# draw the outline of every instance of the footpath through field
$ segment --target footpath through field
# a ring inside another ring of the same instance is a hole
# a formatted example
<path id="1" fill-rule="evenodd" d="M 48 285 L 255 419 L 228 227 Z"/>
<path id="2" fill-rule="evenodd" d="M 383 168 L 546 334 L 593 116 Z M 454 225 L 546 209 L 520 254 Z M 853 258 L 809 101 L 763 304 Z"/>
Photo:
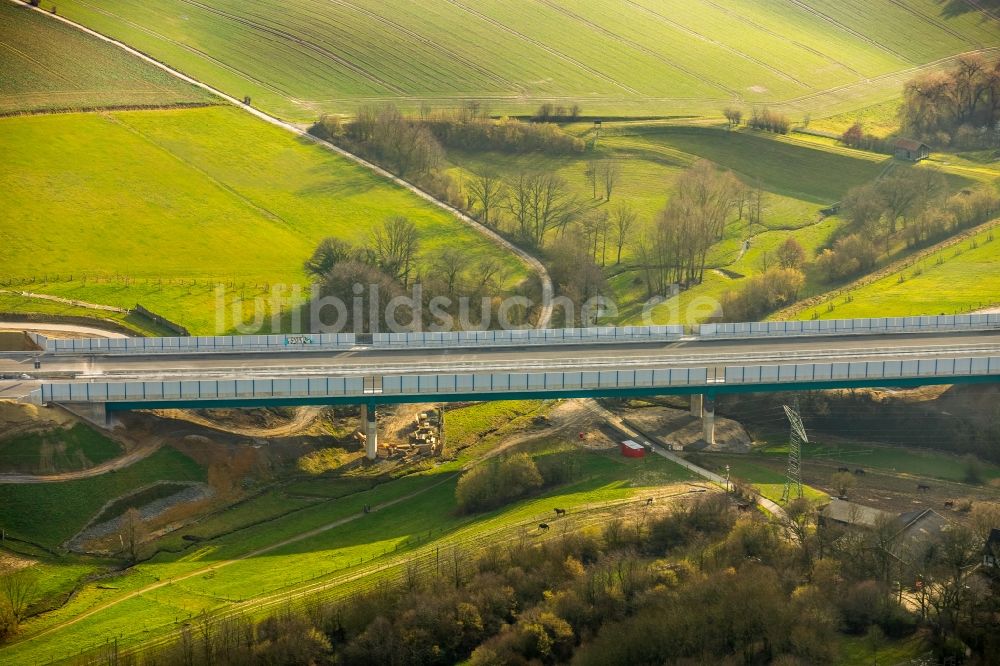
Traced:
<path id="1" fill-rule="evenodd" d="M 114 45 L 183 81 L 207 91 L 231 104 L 273 125 L 283 129 L 352 161 L 368 169 L 436 206 L 445 210 L 501 247 L 513 253 L 538 275 L 542 286 L 542 305 L 536 324 L 537 328 L 546 328 L 550 325 L 553 307 L 554 287 L 545 266 L 536 258 L 456 208 L 407 181 L 372 163 L 329 142 L 314 136 L 301 128 L 253 107 L 199 80 L 193 78 L 175 69 L 126 44 L 59 15 L 47 12 L 39 7 L 32 7 L 35 11 L 71 26 L 110 44 Z M 19 0 L 10 0 L 16 4 L 27 5 Z"/>

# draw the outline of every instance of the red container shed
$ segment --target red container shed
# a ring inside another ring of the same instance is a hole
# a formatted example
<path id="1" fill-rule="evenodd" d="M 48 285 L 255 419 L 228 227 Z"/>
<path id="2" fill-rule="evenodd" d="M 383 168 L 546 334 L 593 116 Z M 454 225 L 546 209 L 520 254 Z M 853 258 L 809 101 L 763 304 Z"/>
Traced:
<path id="1" fill-rule="evenodd" d="M 645 454 L 645 448 L 638 443 L 632 440 L 627 440 L 622 442 L 621 441 L 620 449 L 621 453 L 624 457 L 637 458 L 642 458 Z"/>

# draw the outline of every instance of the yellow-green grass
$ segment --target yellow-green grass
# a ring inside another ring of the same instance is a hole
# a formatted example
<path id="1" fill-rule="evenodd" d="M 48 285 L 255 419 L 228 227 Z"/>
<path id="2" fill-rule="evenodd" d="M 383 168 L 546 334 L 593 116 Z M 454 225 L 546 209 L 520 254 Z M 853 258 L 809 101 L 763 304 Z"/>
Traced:
<path id="1" fill-rule="evenodd" d="M 120 445 L 86 425 L 76 424 L 72 428 L 17 435 L 13 437 L 0 437 L 0 472 L 48 473 L 75 470 L 95 465 L 115 457 L 121 453 Z"/>
<path id="2" fill-rule="evenodd" d="M 0 227 L 0 262 L 5 267 L 0 282 L 17 277 L 19 289 L 126 307 L 139 303 L 197 333 L 216 333 L 216 285 L 225 284 L 230 299 L 267 293 L 274 284 L 306 284 L 302 264 L 322 237 L 335 236 L 354 244 L 366 243 L 373 228 L 390 215 L 405 215 L 417 225 L 424 258 L 446 245 L 460 247 L 471 262 L 492 255 L 509 267 L 511 284 L 526 273 L 516 259 L 446 213 L 329 151 L 302 141 L 228 106 L 194 109 L 0 118 L 0 152 L 6 157 L 0 187 L 5 193 L 5 211 Z M 233 330 L 231 314 L 222 330 Z"/>
<path id="3" fill-rule="evenodd" d="M 902 448 L 863 442 L 839 442 L 835 444 L 806 444 L 802 446 L 802 462 L 808 466 L 809 461 L 841 462 L 853 465 L 860 465 L 869 470 L 883 470 L 960 482 L 965 481 L 967 474 L 967 461 L 960 456 L 930 450 Z M 754 449 L 754 455 L 785 457 L 788 453 L 788 443 L 777 436 L 774 441 Z M 979 464 L 980 473 L 984 479 L 1000 478 L 1000 467 L 984 462 Z"/>
<path id="4" fill-rule="evenodd" d="M 43 299 L 30 297 L 0 289 L 0 319 L 4 314 L 31 315 L 36 322 L 53 321 L 76 321 L 80 318 L 91 320 L 88 324 L 101 328 L 103 323 L 115 327 L 123 327 L 139 335 L 148 336 L 176 335 L 171 330 L 161 326 L 142 316 L 130 313 L 122 313 L 104 310 L 100 310 Z M 37 323 L 35 327 L 44 328 L 44 323 Z"/>
<path id="5" fill-rule="evenodd" d="M 627 460 L 612 452 L 581 451 L 566 441 L 545 441 L 529 447 L 534 457 L 569 455 L 577 458 L 578 480 L 484 515 L 460 516 L 454 510 L 455 475 L 439 471 L 389 482 L 369 491 L 305 509 L 260 526 L 197 545 L 181 556 L 162 554 L 118 577 L 102 581 L 102 589 L 89 585 L 61 610 L 29 621 L 22 634 L 26 640 L 0 648 L 0 656 L 7 664 L 29 663 L 38 658 L 64 658 L 82 648 L 97 645 L 108 635 L 118 635 L 123 646 L 166 631 L 177 621 L 205 610 L 221 610 L 241 600 L 282 593 L 287 588 L 356 571 L 370 584 L 383 562 L 399 568 L 404 557 L 415 548 L 441 548 L 442 553 L 456 543 L 475 549 L 492 542 L 491 536 L 510 527 L 550 517 L 555 506 L 572 511 L 590 505 L 625 500 L 664 484 L 691 478 L 688 472 L 664 459 Z M 358 517 L 338 527 L 263 554 L 235 562 L 211 572 L 199 573 L 203 568 L 338 519 Z M 29 637 L 48 627 L 55 627 L 77 615 L 151 583 L 198 570 L 197 575 L 110 605 L 78 623 L 60 627 L 34 640 Z M 367 515 L 361 515 L 361 507 L 414 493 L 420 492 L 402 502 Z"/>
<path id="6" fill-rule="evenodd" d="M 208 93 L 126 53 L 121 49 L 84 33 L 77 29 L 5 0 L 0 5 L 0 114 L 28 111 L 76 109 L 123 106 L 160 106 L 210 102 L 214 100 Z"/>
<path id="7" fill-rule="evenodd" d="M 764 497 L 776 502 L 780 502 L 786 480 L 784 474 L 743 455 L 713 454 L 700 454 L 697 459 L 699 464 L 719 474 L 725 474 L 727 464 L 731 480 L 740 480 L 750 484 Z M 824 492 L 803 484 L 803 496 L 810 501 L 821 501 L 830 499 Z"/>
<path id="8" fill-rule="evenodd" d="M 454 177 L 469 180 L 473 173 L 488 166 L 506 174 L 528 171 L 554 172 L 563 177 L 578 198 L 597 208 L 610 211 L 624 201 L 638 212 L 640 229 L 649 226 L 668 201 L 673 182 L 681 171 L 700 159 L 708 159 L 734 172 L 748 184 L 759 183 L 766 193 L 763 225 L 755 228 L 750 248 L 744 253 L 741 246 L 747 235 L 747 224 L 733 216 L 720 242 L 709 253 L 707 265 L 747 277 L 760 272 L 779 245 L 792 236 L 812 255 L 826 244 L 842 223 L 838 217 L 821 218 L 820 210 L 839 200 L 849 188 L 874 180 L 885 167 L 885 156 L 795 141 L 751 131 L 728 132 L 718 128 L 659 123 L 605 122 L 597 152 L 576 156 L 473 154 L 457 151 L 449 152 Z M 703 282 L 653 310 L 653 320 L 659 323 L 689 322 L 713 316 L 713 305 L 727 290 L 740 288 L 740 277 L 709 269 Z M 615 251 L 609 247 L 607 274 L 620 311 L 611 321 L 639 324 L 646 295 L 636 263 L 633 242 L 624 248 L 622 265 L 615 267 Z M 590 159 L 610 159 L 619 161 L 623 173 L 610 203 L 593 199 L 593 190 L 585 175 Z M 575 133 L 591 139 L 590 129 L 583 123 L 568 128 Z M 808 284 L 805 293 L 814 293 L 824 286 Z"/>
<path id="9" fill-rule="evenodd" d="M 931 254 L 908 266 L 876 280 L 855 288 L 849 285 L 818 304 L 810 307 L 796 316 L 802 318 L 839 318 L 905 316 L 928 314 L 950 314 L 970 312 L 1000 303 L 1000 225 L 990 230 Z"/>
<path id="10" fill-rule="evenodd" d="M 928 644 L 923 634 L 916 633 L 908 637 L 897 639 L 880 636 L 877 643 L 873 644 L 872 638 L 866 635 L 856 636 L 837 635 L 837 644 L 838 652 L 837 663 L 843 666 L 868 666 L 875 663 L 894 664 L 908 663 L 928 654 Z"/>
<path id="11" fill-rule="evenodd" d="M 370 99 L 392 100 L 414 108 L 422 102 L 453 107 L 465 99 L 482 99 L 499 111 L 525 111 L 546 100 L 566 104 L 579 100 L 585 108 L 601 114 L 636 115 L 716 112 L 733 98 L 749 104 L 787 101 L 792 108 L 805 111 L 815 104 L 847 103 L 857 106 L 885 94 L 885 80 L 898 89 L 894 74 L 953 54 L 1000 45 L 996 22 L 977 11 L 950 13 L 933 0 L 863 2 L 732 0 L 595 1 L 582 4 L 561 0 L 527 4 L 506 0 L 428 0 L 422 3 L 359 1 L 334 3 L 312 0 L 245 2 L 226 0 L 208 5 L 172 0 L 150 4 L 115 0 L 98 5 L 86 0 L 45 0 L 43 7 L 58 4 L 59 13 L 121 40 L 238 97 L 249 95 L 265 109 L 289 118 L 312 121 L 321 111 L 350 111 Z"/>
<path id="12" fill-rule="evenodd" d="M 150 483 L 161 480 L 194 481 L 205 481 L 205 470 L 188 457 L 171 448 L 163 448 L 145 459 L 112 474 L 56 483 L 36 484 L 0 484 L 0 523 L 8 534 L 52 548 L 57 547 L 85 526 L 106 502 Z"/>

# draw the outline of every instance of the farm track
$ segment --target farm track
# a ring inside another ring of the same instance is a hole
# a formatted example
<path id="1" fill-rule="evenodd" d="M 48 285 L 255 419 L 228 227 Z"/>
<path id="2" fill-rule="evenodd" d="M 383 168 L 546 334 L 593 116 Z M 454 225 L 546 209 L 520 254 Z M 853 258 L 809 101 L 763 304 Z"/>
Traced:
<path id="1" fill-rule="evenodd" d="M 862 81 L 849 83 L 797 97 L 776 102 L 776 106 L 793 104 L 848 90 L 861 85 L 868 85 L 901 77 L 910 76 L 919 72 L 937 68 L 956 61 L 962 57 L 970 55 L 991 55 L 1000 53 L 1000 47 L 985 47 L 943 57 L 930 62 L 868 78 Z"/>
<path id="2" fill-rule="evenodd" d="M 520 32 L 500 21 L 484 14 L 456 0 L 444 0 L 448 3 L 471 15 L 496 27 L 559 58 L 629 93 L 641 97 L 641 92 L 598 70 L 593 68 L 579 60 L 525 34 Z"/>
<path id="3" fill-rule="evenodd" d="M 712 87 L 717 88 L 737 98 L 741 97 L 739 92 L 692 70 L 633 40 L 629 39 L 554 3 L 550 0 L 537 0 L 542 4 L 576 22 L 581 24 L 594 31 L 609 37 L 618 42 L 625 44 L 631 48 L 644 53 L 657 60 L 697 80 Z"/>
<path id="4" fill-rule="evenodd" d="M 767 63 L 723 42 L 716 40 L 674 21 L 661 13 L 641 5 L 631 0 L 625 0 L 628 4 L 653 17 L 658 21 L 674 28 L 696 39 L 707 42 L 738 57 L 761 67 L 778 77 L 807 89 L 814 90 L 816 87 L 798 79 L 790 74 L 772 66 Z"/>
<path id="5" fill-rule="evenodd" d="M 537 328 L 547 328 L 551 322 L 553 306 L 554 288 L 547 270 L 539 260 L 453 206 L 437 198 L 407 181 L 372 163 L 329 142 L 318 138 L 298 127 L 260 110 L 247 105 L 228 94 L 181 72 L 130 46 L 61 16 L 48 13 L 39 8 L 31 8 L 42 14 L 71 26 L 106 42 L 114 45 L 184 81 L 203 89 L 258 118 L 339 155 L 408 190 L 422 199 L 448 212 L 498 246 L 511 252 L 539 276 L 542 288 L 542 301 L 536 323 Z M 18 0 L 10 0 L 23 5 Z"/>

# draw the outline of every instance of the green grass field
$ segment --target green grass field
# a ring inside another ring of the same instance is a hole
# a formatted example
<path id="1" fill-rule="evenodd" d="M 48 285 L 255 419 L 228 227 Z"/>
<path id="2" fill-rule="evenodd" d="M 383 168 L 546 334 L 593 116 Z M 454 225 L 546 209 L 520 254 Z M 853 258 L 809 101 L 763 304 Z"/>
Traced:
<path id="1" fill-rule="evenodd" d="M 811 305 L 795 315 L 799 318 L 839 318 L 901 316 L 964 313 L 1000 304 L 1000 273 L 997 269 L 1000 259 L 1000 227 L 995 225 L 992 229 L 930 254 L 901 269 L 893 271 L 878 279 L 844 287 L 815 305 Z"/>
<path id="2" fill-rule="evenodd" d="M 19 472 L 50 473 L 83 469 L 116 457 L 122 452 L 119 445 L 86 425 L 76 424 L 71 428 L 0 438 L 0 472 Z"/>
<path id="3" fill-rule="evenodd" d="M 671 184 L 680 172 L 699 159 L 707 159 L 736 173 L 745 183 L 760 184 L 765 192 L 763 227 L 755 227 L 750 248 L 742 254 L 742 244 L 747 235 L 746 223 L 733 218 L 720 242 L 713 247 L 707 260 L 709 269 L 703 283 L 683 292 L 652 312 L 657 323 L 693 322 L 713 315 L 715 303 L 725 291 L 740 288 L 740 277 L 760 273 L 765 261 L 786 238 L 793 237 L 805 248 L 809 260 L 843 224 L 839 217 L 821 217 L 820 210 L 840 200 L 848 189 L 875 180 L 892 160 L 881 155 L 789 137 L 780 137 L 748 130 L 729 132 L 718 128 L 654 122 L 605 122 L 597 153 L 572 156 L 478 154 L 450 151 L 451 174 L 461 181 L 487 166 L 508 174 L 536 171 L 559 173 L 579 199 L 599 209 L 613 210 L 620 202 L 626 202 L 637 211 L 639 229 L 651 223 L 670 197 Z M 621 265 L 615 266 L 615 249 L 609 248 L 606 273 L 620 310 L 616 322 L 638 324 L 646 295 L 634 257 L 634 246 L 626 243 Z M 623 174 L 610 202 L 594 200 L 592 188 L 585 174 L 590 158 L 618 160 Z M 973 182 L 964 172 L 949 172 L 952 187 L 957 189 Z M 809 279 L 802 293 L 806 296 L 824 292 L 829 286 Z M 569 127 L 569 131 L 588 138 L 592 129 L 583 122 Z M 909 251 L 905 248 L 895 248 L 893 258 Z M 894 168 L 926 168 L 898 165 Z"/>
<path id="4" fill-rule="evenodd" d="M 0 649 L 0 659 L 12 664 L 29 663 L 40 658 L 59 658 L 99 643 L 104 635 L 121 635 L 122 646 L 162 632 L 164 627 L 203 610 L 218 610 L 247 599 L 280 593 L 284 589 L 339 576 L 352 585 L 352 572 L 364 573 L 364 583 L 370 586 L 384 566 L 400 567 L 409 553 L 440 547 L 442 553 L 457 543 L 474 549 L 491 542 L 491 537 L 549 517 L 556 506 L 573 511 L 589 506 L 626 500 L 658 486 L 692 478 L 687 471 L 657 456 L 642 460 L 624 459 L 615 452 L 580 451 L 570 441 L 544 440 L 526 446 L 534 457 L 573 455 L 577 458 L 577 480 L 489 513 L 465 517 L 454 513 L 454 490 L 457 477 L 446 465 L 428 473 L 396 480 L 340 499 L 306 507 L 278 519 L 194 545 L 181 553 L 162 553 L 119 576 L 102 581 L 102 586 L 88 585 L 63 608 L 32 620 L 24 627 L 23 639 Z M 227 563 L 241 555 L 344 518 L 357 518 L 338 527 L 252 557 Z M 114 603 L 88 617 L 87 621 L 63 627 L 32 640 L 31 636 L 108 602 Z M 183 575 L 191 576 L 129 599 L 116 600 L 133 590 Z M 418 493 L 390 507 L 360 517 L 362 504 L 378 504 Z"/>
<path id="5" fill-rule="evenodd" d="M 183 82 L 161 70 L 127 54 L 120 49 L 69 26 L 4 0 L 0 7 L 0 114 L 25 111 L 81 109 L 123 106 L 153 106 L 211 102 L 215 99 L 201 89 Z"/>
<path id="6" fill-rule="evenodd" d="M 99 510 L 108 501 L 158 480 L 205 481 L 205 471 L 188 457 L 172 449 L 166 448 L 158 451 L 142 461 L 114 473 L 90 478 L 49 484 L 0 484 L 0 523 L 8 534 L 52 548 L 57 547 L 81 529 Z"/>
<path id="7" fill-rule="evenodd" d="M 5 193 L 5 213 L 0 229 L 0 261 L 4 266 L 3 279 L 27 279 L 31 284 L 18 283 L 15 288 L 125 307 L 139 303 L 202 334 L 216 332 L 216 284 L 227 285 L 228 298 L 270 296 L 270 285 L 308 283 L 302 267 L 318 240 L 331 234 L 353 243 L 365 243 L 372 228 L 391 215 L 406 215 L 418 226 L 422 252 L 429 256 L 442 245 L 460 244 L 470 261 L 486 256 L 497 256 L 508 269 L 508 286 L 525 274 L 517 260 L 444 212 L 335 155 L 316 146 L 303 143 L 230 107 L 198 109 L 0 118 L 0 150 L 8 166 L 0 177 L 0 187 Z M 224 331 L 235 324 L 230 313 Z"/>
<path id="8" fill-rule="evenodd" d="M 587 112 L 608 115 L 660 115 L 713 112 L 736 98 L 747 104 L 781 102 L 796 112 L 863 106 L 897 93 L 906 71 L 957 53 L 1000 46 L 998 22 L 977 11 L 952 12 L 934 0 L 804 0 L 660 0 L 599 0 L 583 3 L 555 0 L 527 4 L 506 0 L 429 0 L 422 3 L 302 0 L 247 3 L 228 0 L 207 5 L 176 0 L 152 4 L 115 0 L 98 5 L 84 0 L 45 1 L 43 8 L 57 3 L 59 13 L 134 46 L 239 98 L 249 94 L 257 105 L 286 118 L 309 121 L 324 111 L 348 111 L 369 100 L 393 100 L 405 106 L 454 106 L 463 99 L 480 99 L 498 111 L 527 111 L 547 100 L 561 105 L 579 101 Z"/>
<path id="9" fill-rule="evenodd" d="M 861 465 L 868 469 L 884 470 L 898 473 L 929 477 L 958 482 L 965 482 L 967 465 L 963 457 L 925 449 L 914 449 L 858 443 L 818 444 L 803 444 L 802 455 L 804 461 L 836 462 L 851 465 Z M 754 449 L 754 454 L 782 457 L 788 456 L 787 442 L 770 444 Z M 987 480 L 1000 478 L 1000 467 L 987 463 L 980 463 L 982 477 Z"/>

